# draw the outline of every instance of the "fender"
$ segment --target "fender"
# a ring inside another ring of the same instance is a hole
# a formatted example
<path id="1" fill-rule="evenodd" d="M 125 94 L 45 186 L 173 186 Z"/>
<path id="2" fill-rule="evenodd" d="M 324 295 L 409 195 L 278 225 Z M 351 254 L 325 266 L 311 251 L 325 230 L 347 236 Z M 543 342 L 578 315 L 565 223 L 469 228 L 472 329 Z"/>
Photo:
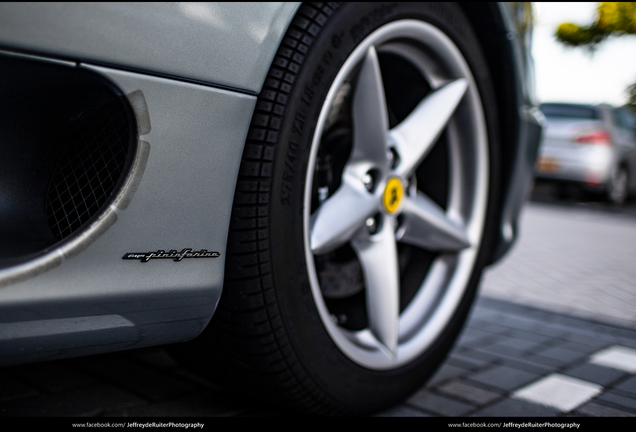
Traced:
<path id="1" fill-rule="evenodd" d="M 241 90 L 253 94 L 259 93 L 280 42 L 300 3 L 264 3 L 257 3 L 133 3 L 26 3 L 0 4 L 0 48 L 28 52 L 65 60 L 76 61 L 210 84 L 223 88 Z"/>

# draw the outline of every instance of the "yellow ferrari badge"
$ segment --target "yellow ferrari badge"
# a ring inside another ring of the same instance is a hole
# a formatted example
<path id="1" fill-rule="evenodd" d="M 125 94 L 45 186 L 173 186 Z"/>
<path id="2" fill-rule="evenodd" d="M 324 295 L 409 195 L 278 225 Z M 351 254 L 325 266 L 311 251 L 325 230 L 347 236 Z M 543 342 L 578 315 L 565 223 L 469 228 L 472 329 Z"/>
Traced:
<path id="1" fill-rule="evenodd" d="M 404 188 L 401 180 L 395 177 L 392 177 L 387 181 L 383 196 L 383 200 L 384 206 L 387 212 L 391 214 L 395 213 L 400 207 L 404 193 Z"/>

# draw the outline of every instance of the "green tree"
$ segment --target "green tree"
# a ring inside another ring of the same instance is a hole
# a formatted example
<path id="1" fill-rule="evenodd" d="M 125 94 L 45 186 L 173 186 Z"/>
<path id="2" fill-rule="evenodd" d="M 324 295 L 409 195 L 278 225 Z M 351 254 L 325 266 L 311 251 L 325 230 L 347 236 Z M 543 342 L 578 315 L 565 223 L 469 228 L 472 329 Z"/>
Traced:
<path id="1" fill-rule="evenodd" d="M 633 35 L 636 34 L 636 2 L 602 2 L 598 4 L 595 20 L 590 26 L 582 27 L 572 23 L 562 23 L 558 28 L 556 32 L 556 36 L 558 40 L 567 46 L 577 47 L 582 46 L 593 50 L 598 44 L 612 35 L 620 36 L 629 34 Z"/>
<path id="2" fill-rule="evenodd" d="M 584 47 L 592 51 L 596 48 L 596 46 L 610 36 L 636 35 L 636 2 L 600 2 L 597 8 L 595 20 L 590 26 L 582 27 L 572 23 L 564 23 L 560 24 L 556 31 L 556 36 L 557 40 L 567 46 L 574 47 Z M 629 95 L 627 104 L 636 111 L 636 83 L 629 86 L 627 89 Z"/>
<path id="3" fill-rule="evenodd" d="M 627 90 L 629 94 L 627 105 L 629 105 L 636 113 L 636 84 L 633 84 L 629 86 Z"/>

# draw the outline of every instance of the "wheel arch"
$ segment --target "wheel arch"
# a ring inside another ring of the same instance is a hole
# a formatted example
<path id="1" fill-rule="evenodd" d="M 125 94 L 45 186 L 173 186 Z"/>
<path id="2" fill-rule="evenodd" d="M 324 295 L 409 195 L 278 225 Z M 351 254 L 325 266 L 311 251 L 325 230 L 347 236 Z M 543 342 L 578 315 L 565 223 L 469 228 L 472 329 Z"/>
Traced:
<path id="1" fill-rule="evenodd" d="M 517 237 L 517 222 L 521 207 L 530 190 L 534 163 L 538 149 L 541 127 L 541 115 L 537 108 L 538 104 L 534 97 L 534 79 L 529 48 L 529 34 L 520 34 L 514 27 L 519 28 L 518 17 L 512 17 L 507 5 L 496 3 L 459 3 L 472 26 L 484 54 L 484 59 L 489 69 L 495 93 L 499 129 L 500 149 L 499 157 L 500 161 L 501 177 L 497 209 L 499 233 L 491 251 L 489 263 L 494 263 L 506 254 Z M 525 32 L 530 33 L 532 28 L 528 28 Z"/>

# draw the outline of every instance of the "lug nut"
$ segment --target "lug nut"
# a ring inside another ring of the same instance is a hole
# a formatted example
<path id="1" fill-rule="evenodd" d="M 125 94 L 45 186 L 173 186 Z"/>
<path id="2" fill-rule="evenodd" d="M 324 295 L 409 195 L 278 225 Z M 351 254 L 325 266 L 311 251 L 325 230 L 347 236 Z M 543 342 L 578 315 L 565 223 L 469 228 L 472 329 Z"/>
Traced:
<path id="1" fill-rule="evenodd" d="M 326 200 L 328 196 L 329 192 L 329 190 L 328 186 L 325 186 L 318 188 L 318 199 L 320 204 L 323 204 Z"/>
<path id="2" fill-rule="evenodd" d="M 379 217 L 377 214 L 376 216 L 370 217 L 366 220 L 366 225 L 368 229 L 370 234 L 374 234 L 378 232 L 379 228 Z"/>
<path id="3" fill-rule="evenodd" d="M 365 174 L 362 180 L 367 190 L 370 192 L 373 190 L 374 186 L 374 181 L 373 177 L 370 173 L 366 173 L 368 174 Z"/>
<path id="4" fill-rule="evenodd" d="M 387 152 L 387 156 L 391 169 L 395 169 L 399 163 L 400 159 L 398 154 L 394 147 L 391 147 Z"/>
<path id="5" fill-rule="evenodd" d="M 417 180 L 415 175 L 414 175 L 409 179 L 406 192 L 408 196 L 415 196 L 417 191 Z"/>

